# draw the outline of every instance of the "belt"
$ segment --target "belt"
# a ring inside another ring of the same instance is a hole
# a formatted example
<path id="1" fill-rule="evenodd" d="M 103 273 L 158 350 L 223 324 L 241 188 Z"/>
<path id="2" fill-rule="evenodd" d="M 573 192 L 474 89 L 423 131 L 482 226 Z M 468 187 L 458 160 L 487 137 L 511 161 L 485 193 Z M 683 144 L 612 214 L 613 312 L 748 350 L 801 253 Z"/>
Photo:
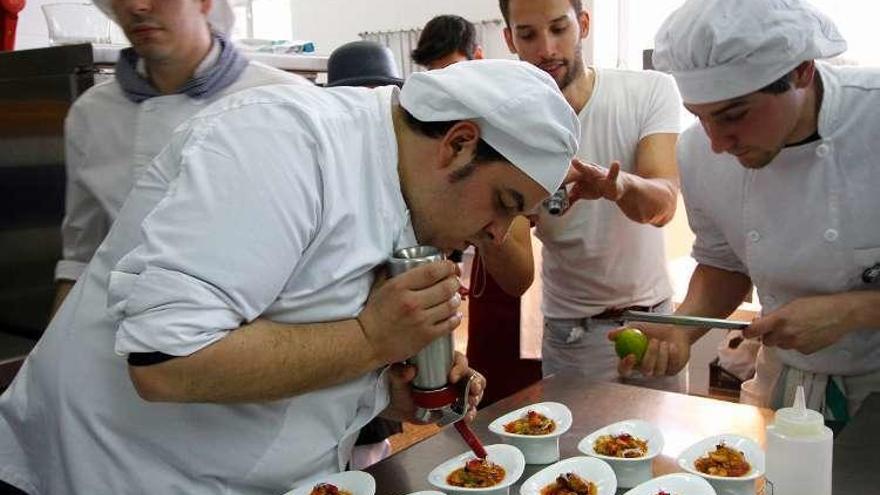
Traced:
<path id="1" fill-rule="evenodd" d="M 623 313 L 630 311 L 638 311 L 647 312 L 651 311 L 654 307 L 644 306 L 629 306 L 631 307 L 617 308 L 609 308 L 598 314 L 590 317 L 592 319 L 617 320 L 623 320 Z"/>

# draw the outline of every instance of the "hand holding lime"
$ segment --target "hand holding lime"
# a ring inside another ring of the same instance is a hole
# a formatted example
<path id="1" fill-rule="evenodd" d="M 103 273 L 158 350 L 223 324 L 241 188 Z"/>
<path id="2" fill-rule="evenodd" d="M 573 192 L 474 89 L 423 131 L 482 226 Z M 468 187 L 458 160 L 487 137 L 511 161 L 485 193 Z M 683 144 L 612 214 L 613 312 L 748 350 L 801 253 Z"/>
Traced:
<path id="1" fill-rule="evenodd" d="M 636 366 L 640 363 L 648 347 L 649 340 L 643 332 L 634 328 L 626 328 L 619 333 L 615 339 L 615 350 L 617 354 L 621 359 L 630 354 L 636 355 Z"/>

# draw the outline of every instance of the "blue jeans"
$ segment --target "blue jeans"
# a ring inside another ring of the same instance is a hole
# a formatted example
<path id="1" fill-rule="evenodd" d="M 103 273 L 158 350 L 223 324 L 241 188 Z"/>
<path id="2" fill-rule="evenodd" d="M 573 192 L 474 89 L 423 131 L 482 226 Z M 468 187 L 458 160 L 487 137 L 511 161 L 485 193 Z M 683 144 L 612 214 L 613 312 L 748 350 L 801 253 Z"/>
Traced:
<path id="1" fill-rule="evenodd" d="M 573 371 L 593 380 L 618 382 L 675 392 L 687 393 L 687 368 L 683 369 L 678 375 L 665 377 L 644 377 L 635 371 L 631 377 L 624 379 L 618 375 L 617 366 L 619 359 L 615 352 L 613 343 L 607 339 L 607 334 L 612 330 L 621 327 L 620 321 L 590 318 L 568 319 L 545 318 L 542 346 L 542 372 L 545 377 L 563 371 Z M 672 309 L 671 301 L 667 300 L 652 307 L 649 311 L 661 313 L 670 313 Z"/>

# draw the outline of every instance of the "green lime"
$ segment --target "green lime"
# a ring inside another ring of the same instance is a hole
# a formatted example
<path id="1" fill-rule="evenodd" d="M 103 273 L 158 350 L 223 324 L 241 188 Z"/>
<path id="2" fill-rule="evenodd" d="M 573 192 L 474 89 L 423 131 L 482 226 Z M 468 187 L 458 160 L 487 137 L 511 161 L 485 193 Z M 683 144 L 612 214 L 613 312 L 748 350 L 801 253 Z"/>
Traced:
<path id="1" fill-rule="evenodd" d="M 619 333 L 615 339 L 615 351 L 620 358 L 623 358 L 630 354 L 636 355 L 636 364 L 639 364 L 648 347 L 648 339 L 642 331 L 634 328 L 626 328 Z"/>

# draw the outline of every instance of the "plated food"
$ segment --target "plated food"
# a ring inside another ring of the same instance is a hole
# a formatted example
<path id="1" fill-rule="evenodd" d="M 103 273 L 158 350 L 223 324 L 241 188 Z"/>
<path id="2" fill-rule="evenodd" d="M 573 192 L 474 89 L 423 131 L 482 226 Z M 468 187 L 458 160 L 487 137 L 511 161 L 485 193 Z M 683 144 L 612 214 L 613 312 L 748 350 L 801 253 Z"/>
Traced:
<path id="1" fill-rule="evenodd" d="M 525 466 L 525 461 L 522 453 L 513 446 L 501 444 L 485 445 L 488 462 L 476 458 L 469 450 L 447 460 L 436 467 L 428 474 L 427 481 L 439 490 L 448 495 L 465 494 L 498 495 L 507 494 L 510 486 L 521 477 Z"/>
<path id="2" fill-rule="evenodd" d="M 715 476 L 728 477 L 741 477 L 747 475 L 751 468 L 750 464 L 746 461 L 745 455 L 742 451 L 729 447 L 722 441 L 716 445 L 715 450 L 709 452 L 704 456 L 699 458 L 694 461 L 694 466 L 696 470 L 702 473 Z"/>
<path id="3" fill-rule="evenodd" d="M 638 419 L 630 419 L 608 425 L 589 434 L 578 443 L 578 450 L 585 454 L 599 458 L 608 463 L 616 474 L 618 486 L 622 488 L 631 488 L 653 478 L 652 460 L 662 452 L 664 445 L 664 440 L 659 428 L 649 422 Z"/>
<path id="4" fill-rule="evenodd" d="M 360 471 L 345 471 L 340 473 L 330 474 L 305 482 L 296 488 L 283 495 L 375 495 L 375 481 L 370 474 Z"/>
<path id="5" fill-rule="evenodd" d="M 564 404 L 552 402 L 543 402 L 529 405 L 509 412 L 497 418 L 490 423 L 489 430 L 500 437 L 503 442 L 514 446 L 523 452 L 527 464 L 548 464 L 559 460 L 559 437 L 570 429 L 572 422 L 572 413 Z"/>
<path id="6" fill-rule="evenodd" d="M 597 495 L 598 491 L 595 483 L 584 479 L 572 472 L 568 472 L 557 476 L 556 480 L 542 489 L 539 495 Z"/>
<path id="7" fill-rule="evenodd" d="M 615 495 L 617 488 L 617 479 L 611 467 L 604 461 L 593 457 L 580 456 L 566 459 L 555 463 L 542 469 L 527 479 L 520 488 L 520 495 Z"/>
<path id="8" fill-rule="evenodd" d="M 546 435 L 552 433 L 556 428 L 556 422 L 552 419 L 534 410 L 528 410 L 524 416 L 505 424 L 504 429 L 507 433 L 511 433 L 525 435 Z"/>
<path id="9" fill-rule="evenodd" d="M 626 492 L 624 495 L 658 495 L 662 494 L 673 495 L 716 495 L 716 491 L 711 486 L 708 481 L 696 475 L 688 473 L 673 473 L 653 478 L 643 483 Z"/>
<path id="10" fill-rule="evenodd" d="M 644 439 L 639 438 L 628 433 L 621 433 L 616 435 L 607 434 L 599 436 L 594 442 L 593 448 L 595 452 L 607 456 L 621 458 L 635 458 L 644 457 L 648 452 L 648 441 Z"/>
<path id="11" fill-rule="evenodd" d="M 341 490 L 335 485 L 328 483 L 319 483 L 313 487 L 309 495 L 352 495 L 351 491 Z"/>
<path id="12" fill-rule="evenodd" d="M 468 488 L 484 488 L 496 486 L 504 479 L 506 472 L 503 467 L 492 462 L 487 459 L 474 458 L 467 461 L 464 467 L 455 470 L 447 476 L 447 483 L 452 486 Z"/>
<path id="13" fill-rule="evenodd" d="M 765 467 L 765 455 L 759 444 L 750 438 L 734 434 L 722 434 L 708 437 L 697 442 L 684 450 L 677 459 L 678 465 L 681 469 L 706 480 L 714 488 L 718 495 L 754 495 L 756 491 L 756 485 L 755 480 L 763 476 Z M 727 454 L 734 454 L 725 450 L 718 452 L 718 445 L 722 445 L 742 455 L 740 459 L 745 461 L 749 465 L 748 469 L 734 461 L 727 466 L 733 468 L 733 472 L 741 475 L 730 477 L 731 471 L 727 471 L 724 475 L 716 468 L 723 467 L 727 459 Z M 714 474 L 709 474 L 709 467 L 715 467 Z M 712 460 L 713 453 L 717 459 Z M 705 470 L 699 470 L 698 465 Z M 716 465 L 716 461 L 723 461 Z"/>

